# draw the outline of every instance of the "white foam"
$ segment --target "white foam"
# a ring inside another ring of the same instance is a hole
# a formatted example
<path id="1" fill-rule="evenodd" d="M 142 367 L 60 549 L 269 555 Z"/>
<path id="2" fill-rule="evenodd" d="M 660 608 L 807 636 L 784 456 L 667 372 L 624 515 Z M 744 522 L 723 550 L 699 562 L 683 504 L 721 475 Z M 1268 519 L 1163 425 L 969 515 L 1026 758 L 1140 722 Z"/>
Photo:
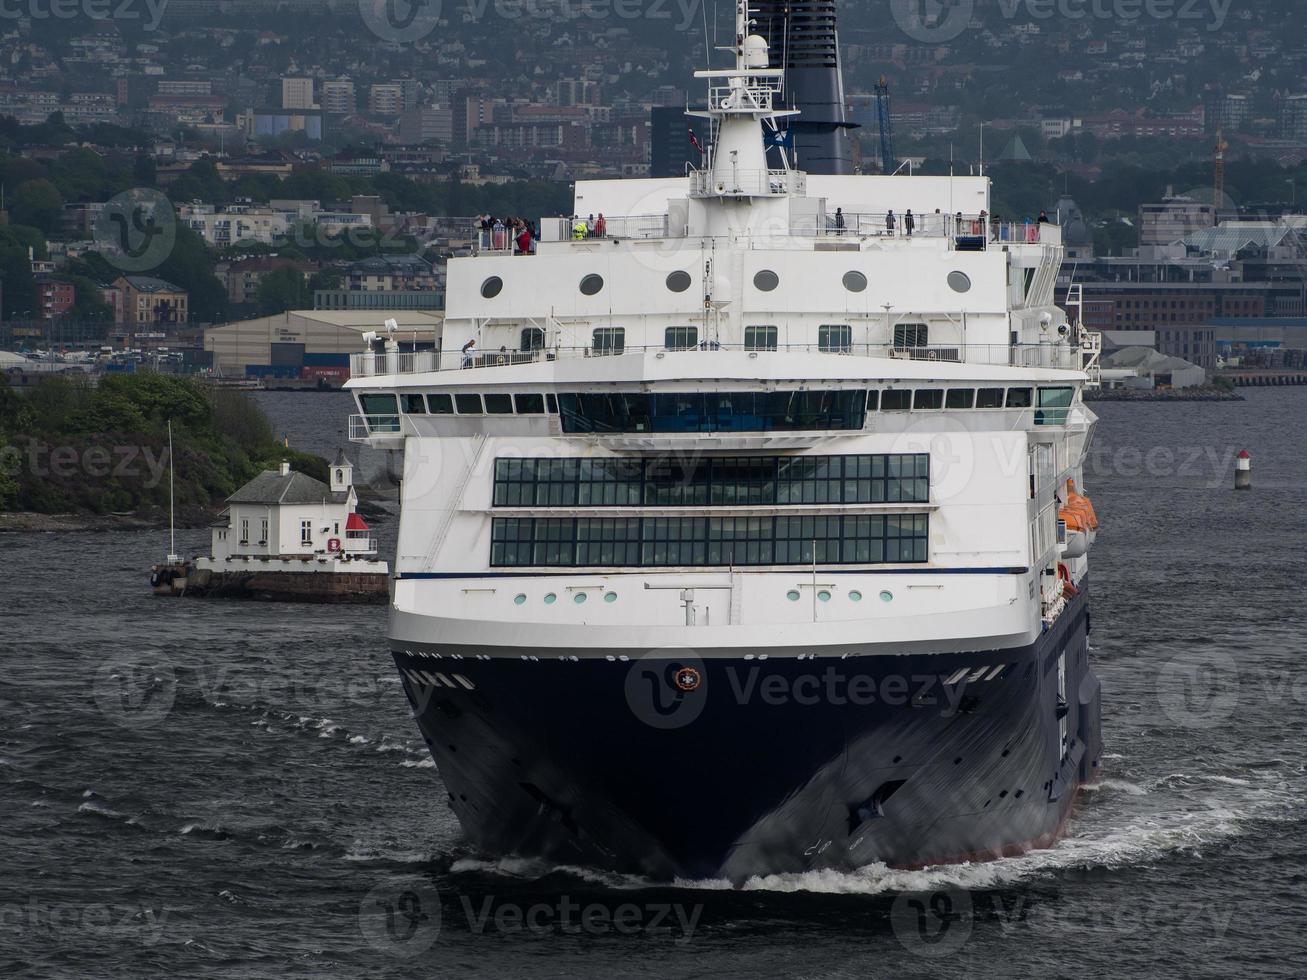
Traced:
<path id="1" fill-rule="evenodd" d="M 410 768 L 435 769 L 435 760 L 428 756 L 420 759 L 408 759 L 404 760 L 399 764 L 403 767 Z"/>

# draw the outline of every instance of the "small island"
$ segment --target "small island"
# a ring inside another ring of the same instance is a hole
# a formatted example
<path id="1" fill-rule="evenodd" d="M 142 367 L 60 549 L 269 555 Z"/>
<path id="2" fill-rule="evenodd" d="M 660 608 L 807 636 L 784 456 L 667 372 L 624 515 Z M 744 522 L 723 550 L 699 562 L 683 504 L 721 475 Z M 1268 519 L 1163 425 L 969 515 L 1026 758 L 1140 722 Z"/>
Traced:
<path id="1" fill-rule="evenodd" d="M 289 448 L 276 438 L 266 415 L 241 392 L 209 386 L 194 378 L 146 372 L 105 376 L 94 386 L 76 376 L 52 375 L 18 393 L 0 376 L 0 530 L 82 530 L 166 526 L 169 519 L 169 465 L 173 465 L 177 524 L 187 527 L 205 527 L 215 518 L 224 500 L 264 470 L 278 469 L 285 459 L 293 470 L 327 483 L 329 466 L 321 457 Z M 169 457 L 168 422 L 173 426 L 173 459 Z"/>

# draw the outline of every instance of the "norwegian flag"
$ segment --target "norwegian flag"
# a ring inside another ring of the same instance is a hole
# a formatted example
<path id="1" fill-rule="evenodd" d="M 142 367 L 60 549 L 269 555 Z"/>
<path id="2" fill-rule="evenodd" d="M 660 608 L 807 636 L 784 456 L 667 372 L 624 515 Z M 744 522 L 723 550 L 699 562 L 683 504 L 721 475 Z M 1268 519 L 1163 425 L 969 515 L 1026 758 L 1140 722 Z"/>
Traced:
<path id="1" fill-rule="evenodd" d="M 703 148 L 693 129 L 689 129 L 688 132 L 690 142 L 699 152 L 704 153 Z"/>

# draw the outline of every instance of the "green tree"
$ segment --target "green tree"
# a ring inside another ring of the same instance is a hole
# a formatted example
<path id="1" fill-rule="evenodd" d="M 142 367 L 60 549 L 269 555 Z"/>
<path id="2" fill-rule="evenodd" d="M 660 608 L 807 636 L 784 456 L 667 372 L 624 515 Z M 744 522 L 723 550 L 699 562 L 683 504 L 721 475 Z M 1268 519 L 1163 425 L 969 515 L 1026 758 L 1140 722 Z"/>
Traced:
<path id="1" fill-rule="evenodd" d="M 260 282 L 256 294 L 256 301 L 259 314 L 265 316 L 278 314 L 288 310 L 309 308 L 312 304 L 312 297 L 303 274 L 293 266 L 283 266 L 265 275 Z"/>
<path id="2" fill-rule="evenodd" d="M 48 235 L 59 233 L 65 199 L 58 189 L 49 179 L 28 180 L 19 185 L 12 201 L 11 212 L 15 223 L 36 228 Z"/>

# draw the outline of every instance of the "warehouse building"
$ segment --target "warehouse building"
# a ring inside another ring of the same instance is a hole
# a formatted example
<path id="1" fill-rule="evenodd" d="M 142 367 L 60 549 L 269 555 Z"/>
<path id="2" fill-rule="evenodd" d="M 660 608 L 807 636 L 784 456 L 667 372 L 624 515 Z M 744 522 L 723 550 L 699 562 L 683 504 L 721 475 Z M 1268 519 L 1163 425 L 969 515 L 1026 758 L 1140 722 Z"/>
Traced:
<path id="1" fill-rule="evenodd" d="M 348 379 L 350 355 L 364 351 L 362 335 L 370 331 L 384 332 L 386 319 L 394 319 L 398 325 L 397 337 L 403 350 L 423 350 L 438 347 L 443 314 L 424 310 L 324 311 L 294 311 L 205 329 L 204 347 L 211 354 L 214 372 L 223 377 L 294 379 L 318 379 L 333 383 Z"/>

